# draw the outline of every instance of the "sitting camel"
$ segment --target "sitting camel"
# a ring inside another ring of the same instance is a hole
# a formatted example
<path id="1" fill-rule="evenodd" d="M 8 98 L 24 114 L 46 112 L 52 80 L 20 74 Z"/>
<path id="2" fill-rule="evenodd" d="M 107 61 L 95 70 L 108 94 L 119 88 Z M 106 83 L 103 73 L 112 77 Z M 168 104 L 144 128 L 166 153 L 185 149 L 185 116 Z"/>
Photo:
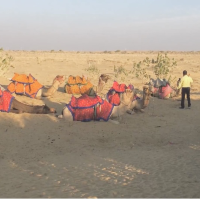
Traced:
<path id="1" fill-rule="evenodd" d="M 28 76 L 24 74 L 19 74 L 15 73 L 14 77 L 10 80 L 13 81 L 8 85 L 7 90 L 11 92 L 12 93 L 20 94 L 21 95 L 25 95 L 32 98 L 36 98 L 47 97 L 53 95 L 57 90 L 59 86 L 59 85 L 63 83 L 65 79 L 65 76 L 63 76 L 57 75 L 53 81 L 53 82 L 50 88 L 46 89 L 30 74 Z"/>
<path id="2" fill-rule="evenodd" d="M 0 111 L 3 112 L 21 113 L 28 113 L 39 114 L 43 114 L 56 113 L 56 110 L 53 108 L 49 108 L 48 106 L 44 105 L 36 105 L 34 106 L 25 104 L 16 100 L 14 96 L 12 96 L 10 92 L 2 89 L 0 87 Z"/>
<path id="3" fill-rule="evenodd" d="M 44 97 L 48 97 L 53 95 L 58 89 L 59 86 L 64 82 L 66 77 L 64 76 L 57 75 L 54 79 L 52 84 L 47 90 L 43 89 L 42 90 L 40 89 L 36 96 L 36 98 Z"/>
<path id="4" fill-rule="evenodd" d="M 162 99 L 166 99 L 171 98 L 178 96 L 179 92 L 179 90 L 176 90 L 178 89 L 171 87 L 173 86 L 170 86 L 169 82 L 168 82 L 164 79 L 162 80 L 158 78 L 155 80 L 151 78 L 151 81 L 148 83 L 147 84 L 152 92 L 152 96 L 157 97 Z M 178 80 L 177 85 L 179 81 L 180 80 Z"/>
<path id="5" fill-rule="evenodd" d="M 149 87 L 150 86 L 145 86 L 147 85 L 143 86 L 143 95 L 142 99 L 138 98 L 136 94 L 134 94 L 134 98 L 130 106 L 130 110 L 127 111 L 127 113 L 132 114 L 134 114 L 134 110 L 144 112 L 144 109 L 148 106 L 150 99 L 150 97 L 152 93 Z"/>
<path id="6" fill-rule="evenodd" d="M 115 106 L 107 101 L 102 99 L 100 96 L 90 97 L 88 95 L 84 95 L 76 99 L 73 95 L 70 103 L 65 106 L 62 111 L 62 114 L 57 117 L 59 118 L 63 118 L 67 120 L 68 121 L 89 121 L 93 120 L 98 121 L 102 120 L 105 121 L 110 121 L 116 124 L 120 123 L 111 119 L 118 118 L 119 118 L 124 114 L 130 109 L 133 98 L 133 91 L 129 89 L 126 89 L 124 93 L 122 93 L 120 98 L 121 102 L 119 106 Z"/>
<path id="7" fill-rule="evenodd" d="M 145 108 L 148 106 L 150 98 L 151 92 L 149 88 L 149 86 L 144 86 L 143 89 L 143 97 L 141 100 L 134 91 L 134 87 L 130 84 L 128 87 L 124 84 L 119 84 L 116 82 L 114 82 L 113 86 L 109 91 L 107 94 L 107 98 L 108 102 L 114 104 L 112 105 L 118 106 L 121 102 L 121 96 L 124 90 L 124 88 L 129 88 L 134 92 L 133 99 L 130 105 L 130 109 L 127 112 L 127 113 L 132 114 L 134 113 L 134 110 L 138 110 L 142 112 L 144 112 L 144 108 Z M 117 92 L 117 90 L 121 90 L 121 92 Z"/>

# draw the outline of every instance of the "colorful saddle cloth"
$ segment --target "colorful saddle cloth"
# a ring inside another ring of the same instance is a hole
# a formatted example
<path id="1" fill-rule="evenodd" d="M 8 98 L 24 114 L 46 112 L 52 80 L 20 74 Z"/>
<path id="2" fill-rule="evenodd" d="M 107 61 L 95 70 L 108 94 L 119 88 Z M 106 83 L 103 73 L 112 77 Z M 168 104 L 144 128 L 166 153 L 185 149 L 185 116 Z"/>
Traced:
<path id="1" fill-rule="evenodd" d="M 97 121 L 101 120 L 108 121 L 113 109 L 113 105 L 104 100 L 98 96 L 93 97 L 89 97 L 89 96 L 85 94 L 78 98 L 74 98 L 76 97 L 72 96 L 70 103 L 66 105 L 70 112 L 71 112 L 74 121 L 80 121 L 85 122 L 93 120 Z"/>
<path id="2" fill-rule="evenodd" d="M 107 99 L 109 103 L 114 104 L 112 105 L 116 106 L 120 105 L 120 94 L 125 92 L 126 89 L 130 89 L 132 90 L 134 89 L 133 85 L 129 84 L 131 85 L 127 86 L 124 84 L 119 84 L 118 82 L 114 81 L 113 85 L 108 92 L 106 96 Z"/>
<path id="3" fill-rule="evenodd" d="M 10 92 L 6 91 L 2 91 L 0 87 L 0 111 L 3 112 L 9 112 L 11 107 L 12 101 L 14 98 L 11 94 Z"/>
<path id="4" fill-rule="evenodd" d="M 39 90 L 43 88 L 43 87 L 30 73 L 29 76 L 28 76 L 24 74 L 19 74 L 15 73 L 14 77 L 10 80 L 13 81 L 8 85 L 7 90 L 11 92 L 11 93 L 15 93 L 21 95 L 26 95 L 32 98 L 35 98 Z"/>
<path id="5" fill-rule="evenodd" d="M 172 89 L 168 83 L 166 86 L 160 87 L 159 92 L 159 96 L 162 100 L 163 99 L 172 92 Z"/>
<path id="6" fill-rule="evenodd" d="M 90 90 L 93 86 L 94 85 L 90 82 L 86 80 L 84 76 L 82 77 L 78 76 L 74 77 L 76 76 L 69 76 L 67 83 L 65 84 L 65 88 L 64 88 L 66 93 L 71 94 L 89 94 Z"/>

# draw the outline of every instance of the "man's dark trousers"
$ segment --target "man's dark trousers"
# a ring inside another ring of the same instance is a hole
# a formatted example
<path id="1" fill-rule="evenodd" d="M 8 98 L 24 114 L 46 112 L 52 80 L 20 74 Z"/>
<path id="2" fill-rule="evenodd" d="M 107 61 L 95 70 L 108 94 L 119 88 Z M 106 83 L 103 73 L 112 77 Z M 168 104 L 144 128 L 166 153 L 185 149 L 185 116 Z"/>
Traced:
<path id="1" fill-rule="evenodd" d="M 181 103 L 181 107 L 184 108 L 184 105 L 185 95 L 187 95 L 188 107 L 192 106 L 191 105 L 190 98 L 190 87 L 183 87 L 182 90 L 182 96 Z"/>

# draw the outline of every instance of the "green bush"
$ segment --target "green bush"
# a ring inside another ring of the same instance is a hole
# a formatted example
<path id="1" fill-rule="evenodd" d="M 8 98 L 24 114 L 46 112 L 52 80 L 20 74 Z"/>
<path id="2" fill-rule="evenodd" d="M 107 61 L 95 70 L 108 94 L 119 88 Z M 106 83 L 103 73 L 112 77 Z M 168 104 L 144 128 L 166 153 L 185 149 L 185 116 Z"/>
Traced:
<path id="1" fill-rule="evenodd" d="M 153 65 L 154 75 L 155 73 L 156 77 L 161 78 L 166 78 L 164 79 L 168 78 L 169 73 L 173 71 L 174 67 L 178 64 L 177 63 L 174 59 L 175 58 L 170 59 L 167 55 L 168 54 L 163 55 L 159 53 L 157 57 L 156 63 L 157 64 Z"/>
<path id="2" fill-rule="evenodd" d="M 177 64 L 173 57 L 171 60 L 167 55 L 166 52 L 164 55 L 160 53 L 159 52 L 156 59 L 152 59 L 150 60 L 147 56 L 144 60 L 137 63 L 133 63 L 133 70 L 130 72 L 136 76 L 134 77 L 141 78 L 149 79 L 152 77 L 147 73 L 146 69 L 148 68 L 152 68 L 153 72 L 156 77 L 157 78 L 164 79 L 164 78 L 169 81 L 173 81 L 174 79 L 170 73 L 172 73 L 174 68 Z"/>

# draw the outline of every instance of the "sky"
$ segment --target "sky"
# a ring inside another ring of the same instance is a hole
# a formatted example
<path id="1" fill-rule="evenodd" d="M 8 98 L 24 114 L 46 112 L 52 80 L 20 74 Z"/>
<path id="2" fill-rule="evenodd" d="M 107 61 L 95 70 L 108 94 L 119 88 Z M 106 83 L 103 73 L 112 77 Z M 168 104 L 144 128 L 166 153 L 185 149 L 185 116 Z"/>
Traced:
<path id="1" fill-rule="evenodd" d="M 200 51 L 200 0 L 0 0 L 0 48 L 7 50 L 52 50 L 75 51 L 108 51 L 119 50 L 148 51 L 152 50 L 175 51 Z"/>

